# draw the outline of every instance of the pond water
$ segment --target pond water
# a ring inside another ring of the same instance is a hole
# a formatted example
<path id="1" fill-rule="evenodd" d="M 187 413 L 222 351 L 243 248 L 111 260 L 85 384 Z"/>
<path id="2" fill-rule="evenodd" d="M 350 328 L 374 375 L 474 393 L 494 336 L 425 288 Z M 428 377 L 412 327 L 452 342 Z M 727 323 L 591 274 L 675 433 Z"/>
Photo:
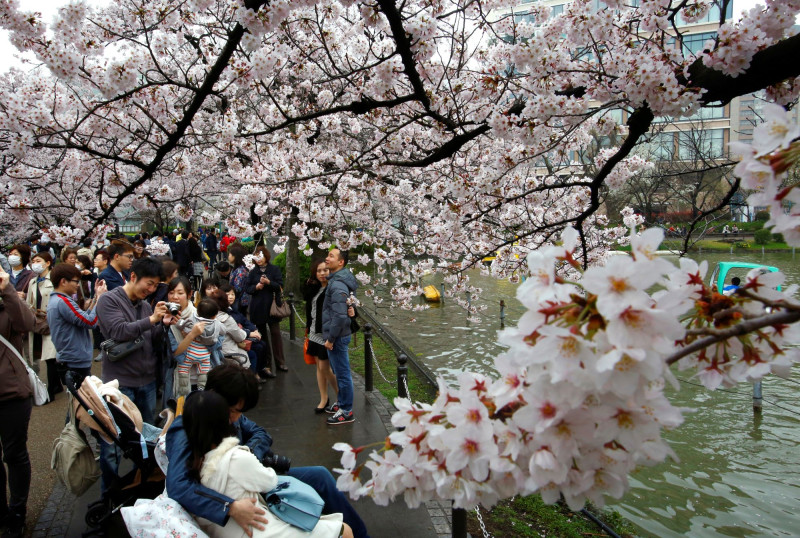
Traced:
<path id="1" fill-rule="evenodd" d="M 764 410 L 760 417 L 752 412 L 752 385 L 743 384 L 729 391 L 710 391 L 694 385 L 689 372 L 675 372 L 681 380 L 681 389 L 669 395 L 676 406 L 693 408 L 682 427 L 666 436 L 681 462 L 668 461 L 658 466 L 639 470 L 632 477 L 630 491 L 621 499 L 609 503 L 635 524 L 643 536 L 790 536 L 799 534 L 800 518 L 796 513 L 800 504 L 800 474 L 796 471 L 800 441 L 800 369 L 796 369 L 790 381 L 771 376 L 763 381 Z M 506 324 L 514 324 L 524 310 L 515 298 L 516 285 L 483 276 L 476 270 L 470 273 L 471 284 L 484 289 L 481 301 L 489 306 L 479 323 L 469 322 L 465 313 L 452 301 L 413 314 L 398 312 L 379 316 L 380 321 L 412 348 L 426 366 L 451 381 L 463 370 L 493 373 L 493 358 L 504 350 L 495 341 L 500 325 L 500 299 L 506 302 Z M 800 283 L 800 266 L 791 253 L 738 254 L 698 253 L 692 258 L 709 261 L 709 277 L 717 262 L 736 260 L 777 266 L 786 274 L 788 283 Z M 432 277 L 422 284 L 440 284 Z"/>

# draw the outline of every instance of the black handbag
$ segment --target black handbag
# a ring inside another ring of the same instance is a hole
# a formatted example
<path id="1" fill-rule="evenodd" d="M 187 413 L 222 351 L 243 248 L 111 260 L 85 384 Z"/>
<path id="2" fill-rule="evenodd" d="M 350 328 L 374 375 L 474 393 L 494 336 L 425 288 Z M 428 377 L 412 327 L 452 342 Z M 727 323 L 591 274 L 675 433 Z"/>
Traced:
<path id="1" fill-rule="evenodd" d="M 357 320 L 358 316 L 358 312 L 355 306 L 351 306 L 354 310 L 355 314 L 354 316 L 350 318 L 350 328 L 352 335 L 360 330 L 360 325 Z"/>
<path id="2" fill-rule="evenodd" d="M 107 339 L 100 344 L 100 349 L 106 353 L 106 355 L 111 362 L 116 362 L 128 356 L 135 351 L 143 347 L 144 343 L 144 336 L 140 336 L 133 340 L 122 342 L 117 342 L 112 339 Z"/>

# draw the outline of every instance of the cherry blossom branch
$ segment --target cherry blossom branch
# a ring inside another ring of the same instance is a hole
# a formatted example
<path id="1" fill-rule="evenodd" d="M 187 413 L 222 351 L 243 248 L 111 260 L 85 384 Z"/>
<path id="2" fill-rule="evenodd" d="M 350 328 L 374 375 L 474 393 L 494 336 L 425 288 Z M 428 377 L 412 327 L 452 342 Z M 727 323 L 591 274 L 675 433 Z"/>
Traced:
<path id="1" fill-rule="evenodd" d="M 734 337 L 741 336 L 758 330 L 765 327 L 791 324 L 800 321 L 800 310 L 789 310 L 743 321 L 725 329 L 707 329 L 705 333 L 710 335 L 694 342 L 667 356 L 665 359 L 666 364 L 671 365 L 683 358 L 708 347 L 716 343 L 724 341 Z"/>

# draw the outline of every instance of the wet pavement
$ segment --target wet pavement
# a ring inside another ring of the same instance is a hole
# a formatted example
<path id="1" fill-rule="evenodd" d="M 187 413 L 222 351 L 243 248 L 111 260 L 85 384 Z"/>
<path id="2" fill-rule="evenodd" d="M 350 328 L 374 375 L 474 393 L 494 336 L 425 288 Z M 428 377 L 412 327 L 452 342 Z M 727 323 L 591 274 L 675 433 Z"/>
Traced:
<path id="1" fill-rule="evenodd" d="M 389 420 L 394 407 L 377 391 L 365 394 L 363 381 L 354 375 L 355 391 L 354 405 L 355 423 L 328 427 L 324 420 L 330 415 L 316 415 L 313 410 L 318 402 L 315 368 L 303 362 L 301 342 L 284 340 L 284 350 L 290 371 L 264 383 L 258 406 L 247 413 L 248 417 L 267 429 L 273 438 L 273 449 L 276 453 L 290 457 L 294 466 L 322 465 L 331 470 L 339 465 L 339 453 L 330 448 L 335 442 L 345 442 L 358 446 L 382 441 L 392 428 Z M 378 506 L 369 499 L 362 499 L 353 503 L 373 538 L 388 537 L 450 537 L 450 508 L 447 502 L 429 502 L 426 506 L 411 510 L 400 500 L 385 507 Z M 78 537 L 87 529 L 84 519 L 87 505 L 99 498 L 99 482 L 78 499 L 72 495 L 57 481 L 29 535 L 35 538 Z"/>

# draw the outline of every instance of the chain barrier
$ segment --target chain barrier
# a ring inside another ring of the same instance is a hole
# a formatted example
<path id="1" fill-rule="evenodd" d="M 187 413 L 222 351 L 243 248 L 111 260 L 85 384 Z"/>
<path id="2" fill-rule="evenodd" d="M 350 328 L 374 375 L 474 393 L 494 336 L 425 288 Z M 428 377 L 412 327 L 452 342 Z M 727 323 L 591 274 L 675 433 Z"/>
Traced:
<path id="1" fill-rule="evenodd" d="M 372 343 L 370 338 L 369 345 L 372 356 L 373 361 L 381 377 L 388 384 L 393 384 L 386 377 L 383 373 L 379 365 Z"/>
<path id="2" fill-rule="evenodd" d="M 475 510 L 476 515 L 484 538 L 491 538 L 491 536 L 488 532 L 485 525 L 480 509 L 480 505 L 476 505 Z"/>
<path id="3" fill-rule="evenodd" d="M 403 384 L 406 392 L 407 398 L 410 400 L 408 401 L 412 401 L 409 388 L 407 382 L 407 376 L 402 378 L 403 380 Z"/>
<path id="4" fill-rule="evenodd" d="M 298 318 L 303 325 L 303 327 L 307 327 L 306 322 L 302 319 L 294 306 L 294 304 L 292 304 L 292 310 L 297 318 Z"/>

